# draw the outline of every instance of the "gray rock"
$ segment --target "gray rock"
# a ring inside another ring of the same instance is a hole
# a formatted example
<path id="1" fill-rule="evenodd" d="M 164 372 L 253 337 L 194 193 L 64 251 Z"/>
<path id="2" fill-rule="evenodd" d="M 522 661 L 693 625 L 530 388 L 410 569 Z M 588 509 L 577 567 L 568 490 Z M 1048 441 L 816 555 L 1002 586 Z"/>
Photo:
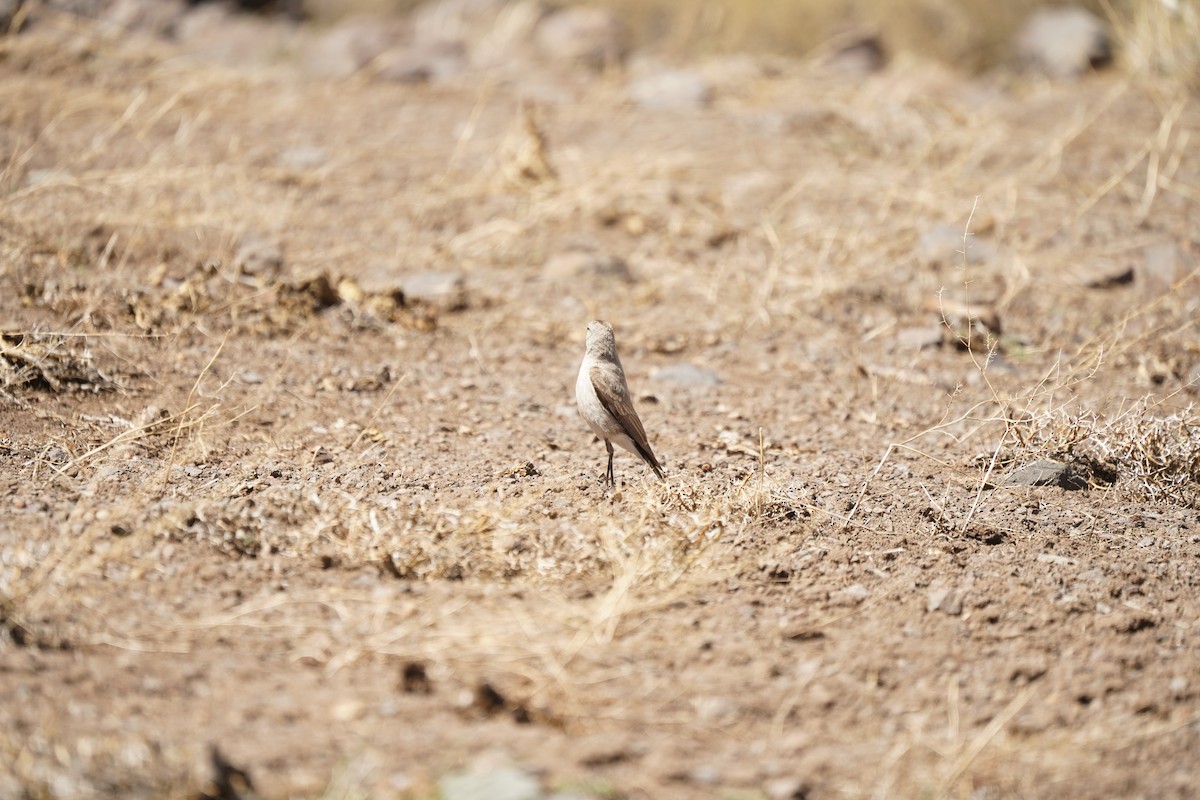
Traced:
<path id="1" fill-rule="evenodd" d="M 720 782 L 722 776 L 719 770 L 714 766 L 710 764 L 704 764 L 694 768 L 687 773 L 687 779 L 693 783 L 704 785 L 714 786 Z"/>
<path id="2" fill-rule="evenodd" d="M 293 44 L 294 28 L 261 15 L 239 14 L 224 4 L 206 3 L 194 6 L 177 23 L 173 32 L 175 39 L 184 45 L 189 54 L 205 60 L 228 65 L 263 65 L 277 58 L 279 53 L 288 50 Z"/>
<path id="3" fill-rule="evenodd" d="M 541 793 L 537 780 L 519 768 L 508 766 L 498 766 L 486 771 L 478 772 L 461 772 L 445 776 L 439 782 L 441 800 L 539 800 Z"/>
<path id="4" fill-rule="evenodd" d="M 855 583 L 835 591 L 830 594 L 830 601 L 837 605 L 856 605 L 860 603 L 871 595 L 871 590 L 860 583 Z"/>
<path id="5" fill-rule="evenodd" d="M 1028 17 L 1018 34 L 1016 42 L 1017 56 L 1024 66 L 1056 79 L 1075 78 L 1094 68 L 1102 67 L 1111 62 L 1112 52 L 1108 26 L 1103 20 L 1085 9 L 1072 6 L 1038 8 Z"/>
<path id="6" fill-rule="evenodd" d="M 966 254 L 964 262 L 964 228 L 946 224 L 933 226 L 920 235 L 917 246 L 917 260 L 922 266 L 933 267 L 960 266 L 965 263 L 970 264 L 987 263 L 995 259 L 996 253 L 995 247 L 989 242 L 971 234 L 966 237 Z"/>
<path id="7" fill-rule="evenodd" d="M 773 778 L 765 784 L 764 790 L 768 800 L 798 800 L 806 796 L 806 786 L 801 779 L 793 777 Z"/>
<path id="8" fill-rule="evenodd" d="M 300 172 L 318 169 L 328 161 L 328 152 L 325 148 L 314 146 L 298 147 L 290 148 L 281 152 L 276 161 L 279 167 Z"/>
<path id="9" fill-rule="evenodd" d="M 404 83 L 438 82 L 453 77 L 464 71 L 467 65 L 467 53 L 462 43 L 449 41 L 420 42 L 381 59 L 381 63 L 375 74 L 376 79 Z"/>
<path id="10" fill-rule="evenodd" d="M 1144 289 L 1149 293 L 1157 295 L 1168 292 L 1177 281 L 1193 270 L 1194 264 L 1189 254 L 1173 241 L 1166 241 L 1147 246 L 1143 255 L 1143 264 L 1137 271 Z"/>
<path id="11" fill-rule="evenodd" d="M 243 236 L 233 259 L 234 266 L 245 274 L 250 275 L 269 273 L 276 273 L 283 267 L 283 248 L 279 240 L 271 235 L 257 232 L 250 232 Z"/>
<path id="12" fill-rule="evenodd" d="M 825 65 L 833 71 L 849 77 L 860 78 L 882 70 L 887 65 L 887 56 L 881 37 L 868 34 L 849 37 L 833 51 L 825 61 Z"/>
<path id="13" fill-rule="evenodd" d="M 399 31 L 395 23 L 385 19 L 368 16 L 351 17 L 312 43 L 303 59 L 305 69 L 311 74 L 328 78 L 345 78 L 355 74 L 396 45 L 399 40 Z"/>
<path id="14" fill-rule="evenodd" d="M 946 587 L 936 587 L 930 589 L 927 598 L 927 612 L 931 613 L 937 611 L 953 616 L 961 615 L 963 608 L 963 601 L 959 591 Z"/>
<path id="15" fill-rule="evenodd" d="M 907 351 L 915 351 L 938 348 L 943 344 L 943 327 L 939 325 L 910 326 L 898 330 L 895 337 L 898 348 Z"/>
<path id="16" fill-rule="evenodd" d="M 651 376 L 653 380 L 674 384 L 678 386 L 694 388 L 707 388 L 719 385 L 722 381 L 718 374 L 712 370 L 688 363 L 679 363 L 664 367 L 658 370 Z"/>
<path id="17" fill-rule="evenodd" d="M 546 279 L 561 281 L 576 278 L 594 278 L 602 280 L 616 280 L 627 284 L 635 282 L 635 278 L 624 259 L 614 255 L 581 248 L 573 248 L 555 254 L 549 257 L 542 267 L 542 274 Z"/>
<path id="18" fill-rule="evenodd" d="M 435 0 L 420 5 L 412 15 L 413 39 L 414 43 L 443 42 L 456 42 L 465 43 L 478 41 L 489 31 L 495 27 L 498 18 L 509 4 L 511 0 Z"/>
<path id="19" fill-rule="evenodd" d="M 580 63 L 595 69 L 617 64 L 625 56 L 624 31 L 620 20 L 615 13 L 606 9 L 591 7 L 569 7 L 550 13 L 539 21 L 533 33 L 534 44 L 540 54 L 552 60 Z"/>
<path id="20" fill-rule="evenodd" d="M 157 36 L 171 36 L 188 9 L 187 4 L 182 0 L 115 0 L 105 11 L 104 20 L 115 24 L 126 30 L 147 32 Z"/>
<path id="21" fill-rule="evenodd" d="M 1086 487 L 1086 482 L 1073 466 L 1050 460 L 1039 460 L 1014 469 L 1001 478 L 999 485 L 1007 487 L 1022 486 L 1055 486 L 1074 489 Z"/>
<path id="22" fill-rule="evenodd" d="M 645 109 L 664 110 L 683 110 L 704 108 L 712 102 L 713 93 L 711 83 L 701 74 L 692 70 L 680 69 L 654 73 L 636 80 L 629 86 L 629 96 L 636 105 Z"/>
<path id="23" fill-rule="evenodd" d="M 1051 564 L 1059 566 L 1075 566 L 1079 564 L 1077 559 L 1072 558 L 1058 554 L 1048 553 L 1039 553 L 1036 558 L 1037 562 Z"/>
<path id="24" fill-rule="evenodd" d="M 721 201 L 727 212 L 734 219 L 748 223 L 762 219 L 783 194 L 786 187 L 785 178 L 777 172 L 763 171 L 736 173 L 725 180 L 721 189 Z"/>
<path id="25" fill-rule="evenodd" d="M 428 301 L 443 302 L 460 302 L 465 292 L 465 279 L 460 273 L 445 271 L 423 271 L 404 276 L 400 281 L 400 288 L 405 297 Z"/>
<path id="26" fill-rule="evenodd" d="M 537 0 L 441 0 L 421 7 L 415 15 L 417 19 L 413 42 L 424 42 L 432 40 L 461 42 L 467 48 L 469 65 L 477 68 L 506 70 L 515 67 L 522 73 L 526 70 L 532 49 L 533 32 L 544 11 L 542 3 Z"/>

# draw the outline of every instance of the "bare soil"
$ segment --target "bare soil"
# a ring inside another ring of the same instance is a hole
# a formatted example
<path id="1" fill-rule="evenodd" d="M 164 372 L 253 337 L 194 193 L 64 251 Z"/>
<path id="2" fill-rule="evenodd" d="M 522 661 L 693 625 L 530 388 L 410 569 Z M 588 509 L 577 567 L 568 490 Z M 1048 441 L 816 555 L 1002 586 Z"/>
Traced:
<path id="1" fill-rule="evenodd" d="M 545 791 L 600 798 L 1189 797 L 1200 783 L 1200 559 L 1195 399 L 1200 107 L 1186 87 L 1111 73 L 1064 85 L 1002 77 L 972 79 L 915 60 L 857 79 L 809 63 L 726 58 L 701 64 L 717 90 L 710 108 L 656 112 L 629 104 L 624 75 L 535 63 L 503 82 L 472 74 L 431 87 L 312 79 L 288 64 L 227 68 L 150 40 L 60 20 L 0 41 L 0 493 L 0 698 L 0 795 L 7 797 L 194 797 L 211 786 L 210 745 L 249 775 L 261 797 L 433 797 L 444 775 L 510 763 L 536 777 Z M 661 485 L 632 455 L 618 452 L 616 490 L 603 486 L 604 450 L 575 415 L 571 390 L 589 318 L 611 321 L 643 422 L 669 473 Z M 1042 459 L 1071 464 L 1078 487 L 1005 485 L 1008 471 Z M 654 376 L 678 363 L 712 369 L 722 382 L 692 387 Z"/>

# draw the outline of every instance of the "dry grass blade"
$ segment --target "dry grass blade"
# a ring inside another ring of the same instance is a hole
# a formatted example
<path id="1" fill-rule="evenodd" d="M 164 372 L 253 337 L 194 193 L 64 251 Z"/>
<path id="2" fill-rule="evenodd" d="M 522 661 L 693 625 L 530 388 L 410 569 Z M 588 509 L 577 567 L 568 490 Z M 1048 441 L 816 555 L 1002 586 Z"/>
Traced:
<path id="1" fill-rule="evenodd" d="M 946 796 L 990 744 L 1037 693 L 1037 686 L 1030 685 L 1023 689 L 1009 701 L 1001 712 L 991 719 L 987 725 L 972 739 L 969 745 L 955 759 L 942 783 L 937 795 Z"/>
<path id="2" fill-rule="evenodd" d="M 220 354 L 228 340 L 228 334 L 226 334 L 193 383 L 185 402 L 185 410 L 178 417 L 178 422 L 174 428 L 170 454 L 167 460 L 162 480 L 162 487 L 164 491 L 170 481 L 180 437 L 186 425 L 193 422 L 186 417 L 195 406 L 193 401 L 201 382 Z M 208 416 L 210 409 L 200 418 L 203 419 Z"/>

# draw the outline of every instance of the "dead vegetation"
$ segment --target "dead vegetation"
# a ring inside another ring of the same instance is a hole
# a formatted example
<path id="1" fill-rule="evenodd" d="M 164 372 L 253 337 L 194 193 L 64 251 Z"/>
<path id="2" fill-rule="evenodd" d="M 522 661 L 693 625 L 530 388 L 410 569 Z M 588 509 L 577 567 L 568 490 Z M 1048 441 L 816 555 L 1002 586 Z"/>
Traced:
<path id="1" fill-rule="evenodd" d="M 117 382 L 103 374 L 94 364 L 93 354 L 88 350 L 85 336 L 71 336 L 18 332 L 0 333 L 0 387 L 11 399 L 16 389 L 40 392 L 82 391 L 87 392 L 113 391 L 118 388 Z"/>
<path id="2" fill-rule="evenodd" d="M 72 26 L 5 40 L 6 166 L 0 338 L 0 483 L 12 503 L 0 527 L 3 686 L 21 699 L 1 709 L 0 795 L 196 795 L 196 765 L 269 796 L 428 796 L 486 742 L 501 746 L 551 788 L 583 784 L 590 797 L 829 796 L 1172 794 L 1194 785 L 1196 560 L 1195 270 L 1196 100 L 1171 81 L 1142 88 L 1121 75 L 1070 86 L 996 87 L 918 63 L 851 85 L 804 63 L 727 80 L 714 109 L 676 115 L 631 110 L 609 75 L 534 114 L 503 86 L 383 87 L 181 65 L 156 50 Z M 668 454 L 669 480 L 648 483 L 631 464 L 619 489 L 605 493 L 568 391 L 588 317 L 612 317 L 654 446 Z M 1000 485 L 1003 471 L 1042 459 L 1078 466 L 1091 489 Z M 461 273 L 465 287 L 443 301 L 410 295 L 399 278 L 423 269 Z M 698 388 L 652 379 L 653 368 L 679 362 L 710 366 L 722 383 Z M 281 165 L 289 148 L 325 149 L 323 166 Z M 949 252 L 923 249 L 922 235 L 940 225 L 956 231 Z M 562 251 L 575 254 L 565 275 L 543 266 Z"/>

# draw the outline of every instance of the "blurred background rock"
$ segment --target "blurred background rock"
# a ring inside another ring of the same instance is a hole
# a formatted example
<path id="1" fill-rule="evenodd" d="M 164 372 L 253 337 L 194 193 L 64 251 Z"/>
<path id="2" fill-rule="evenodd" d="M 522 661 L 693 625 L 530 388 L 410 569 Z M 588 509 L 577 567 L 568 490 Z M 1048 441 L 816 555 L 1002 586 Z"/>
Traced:
<path id="1" fill-rule="evenodd" d="M 302 26 L 309 32 L 340 31 L 314 58 L 333 76 L 353 72 L 399 40 L 416 49 L 394 63 L 376 65 L 401 79 L 421 79 L 457 71 L 460 57 L 474 67 L 489 66 L 510 59 L 517 50 L 598 67 L 618 63 L 632 53 L 676 60 L 739 52 L 788 57 L 836 57 L 855 71 L 872 71 L 891 58 L 914 54 L 975 73 L 1010 67 L 1067 79 L 1112 63 L 1128 71 L 1177 77 L 1195 85 L 1200 67 L 1200 0 L 1081 0 L 1071 3 L 1019 0 L 998 3 L 993 0 L 595 0 L 583 4 L 550 0 L 103 0 L 0 0 L 0 23 L 14 31 L 48 10 L 69 12 L 181 39 L 249 17 Z M 354 53 L 340 64 L 328 51 L 341 47 Z"/>

